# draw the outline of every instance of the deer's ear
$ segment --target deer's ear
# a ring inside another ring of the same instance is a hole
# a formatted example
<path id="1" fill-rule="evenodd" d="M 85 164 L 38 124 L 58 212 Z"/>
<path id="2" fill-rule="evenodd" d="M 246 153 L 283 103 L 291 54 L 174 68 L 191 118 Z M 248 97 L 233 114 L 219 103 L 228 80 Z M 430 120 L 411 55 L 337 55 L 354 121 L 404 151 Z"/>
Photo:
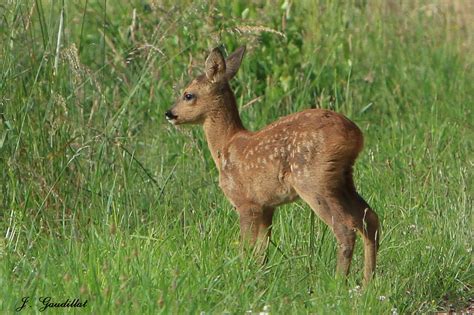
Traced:
<path id="1" fill-rule="evenodd" d="M 246 48 L 245 46 L 242 46 L 237 49 L 230 55 L 228 57 L 226 60 L 226 71 L 225 76 L 227 80 L 229 80 L 233 78 L 237 72 L 240 67 L 242 59 L 244 55 Z"/>
<path id="2" fill-rule="evenodd" d="M 223 56 L 221 52 L 218 48 L 214 48 L 206 60 L 205 65 L 205 73 L 207 78 L 212 82 L 218 82 L 225 78 L 226 70 L 226 64 Z"/>

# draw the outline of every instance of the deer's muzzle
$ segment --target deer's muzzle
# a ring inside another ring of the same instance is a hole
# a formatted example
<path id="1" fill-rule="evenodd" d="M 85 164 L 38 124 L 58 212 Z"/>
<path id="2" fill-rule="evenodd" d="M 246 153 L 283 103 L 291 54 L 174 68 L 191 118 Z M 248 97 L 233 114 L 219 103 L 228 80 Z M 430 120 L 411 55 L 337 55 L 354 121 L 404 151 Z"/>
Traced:
<path id="1" fill-rule="evenodd" d="M 168 121 L 172 123 L 174 123 L 177 118 L 177 116 L 173 114 L 174 113 L 170 110 L 169 110 L 165 112 L 165 116 Z"/>

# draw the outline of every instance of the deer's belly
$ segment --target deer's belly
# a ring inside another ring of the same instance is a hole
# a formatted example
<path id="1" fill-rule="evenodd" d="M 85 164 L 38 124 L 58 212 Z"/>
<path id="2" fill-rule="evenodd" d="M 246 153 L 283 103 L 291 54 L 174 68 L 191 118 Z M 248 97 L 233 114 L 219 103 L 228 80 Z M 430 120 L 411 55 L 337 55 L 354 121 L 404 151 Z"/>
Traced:
<path id="1" fill-rule="evenodd" d="M 286 182 L 283 174 L 276 172 L 268 171 L 266 172 L 257 172 L 242 174 L 236 173 L 232 174 L 226 173 L 221 174 L 220 179 L 220 186 L 226 196 L 235 207 L 243 204 L 247 204 L 251 203 L 267 207 L 275 207 L 279 205 L 291 202 L 298 198 L 296 191 Z"/>

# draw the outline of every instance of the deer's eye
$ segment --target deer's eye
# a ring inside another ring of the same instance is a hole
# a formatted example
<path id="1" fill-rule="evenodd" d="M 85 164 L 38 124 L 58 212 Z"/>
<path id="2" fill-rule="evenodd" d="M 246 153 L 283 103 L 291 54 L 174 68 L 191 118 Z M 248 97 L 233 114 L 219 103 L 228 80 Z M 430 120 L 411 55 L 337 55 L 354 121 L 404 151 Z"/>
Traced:
<path id="1" fill-rule="evenodd" d="M 184 100 L 189 101 L 193 100 L 195 97 L 195 95 L 191 93 L 185 93 L 184 96 Z"/>

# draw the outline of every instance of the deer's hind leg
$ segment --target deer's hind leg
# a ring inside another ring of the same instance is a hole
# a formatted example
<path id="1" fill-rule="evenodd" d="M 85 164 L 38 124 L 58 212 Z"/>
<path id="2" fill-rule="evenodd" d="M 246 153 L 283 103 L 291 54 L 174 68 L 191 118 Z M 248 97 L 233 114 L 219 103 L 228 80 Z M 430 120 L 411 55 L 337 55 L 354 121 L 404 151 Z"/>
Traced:
<path id="1" fill-rule="evenodd" d="M 367 284 L 373 277 L 375 273 L 376 263 L 376 258 L 379 245 L 380 233 L 379 220 L 377 215 L 359 194 L 353 190 L 351 200 L 352 208 L 356 215 L 356 227 L 362 236 L 364 241 L 364 282 Z"/>
<path id="2" fill-rule="evenodd" d="M 302 199 L 308 203 L 311 207 L 328 226 L 330 226 L 338 242 L 337 267 L 338 274 L 347 275 L 351 264 L 357 231 L 362 235 L 364 242 L 364 282 L 367 284 L 371 279 L 375 272 L 379 233 L 379 223 L 377 215 L 356 191 L 352 182 L 352 178 L 341 179 L 341 184 L 335 184 L 337 181 L 322 181 L 322 186 L 314 185 L 296 185 L 295 189 Z M 330 183 L 333 185 L 328 185 L 324 183 Z M 331 176 L 332 180 L 336 176 Z"/>
<path id="3" fill-rule="evenodd" d="M 336 269 L 337 273 L 343 276 L 347 276 L 349 272 L 353 255 L 356 237 L 356 230 L 351 226 L 350 221 L 346 218 L 344 214 L 348 204 L 346 201 L 328 194 L 323 194 L 315 192 L 317 190 L 311 190 L 306 187 L 303 189 L 297 189 L 298 193 L 303 200 L 308 203 L 313 210 L 332 230 L 336 238 L 338 244 Z"/>

